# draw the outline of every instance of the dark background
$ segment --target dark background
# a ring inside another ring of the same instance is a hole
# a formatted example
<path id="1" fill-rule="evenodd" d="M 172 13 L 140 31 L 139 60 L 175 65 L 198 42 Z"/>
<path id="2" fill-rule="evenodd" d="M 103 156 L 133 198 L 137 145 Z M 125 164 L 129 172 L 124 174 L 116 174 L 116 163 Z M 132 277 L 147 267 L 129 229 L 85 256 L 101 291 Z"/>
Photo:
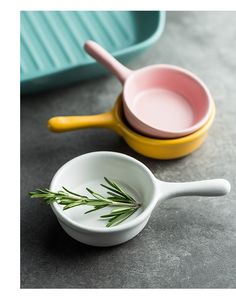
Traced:
<path id="1" fill-rule="evenodd" d="M 50 116 L 100 113 L 111 108 L 121 88 L 119 82 L 112 76 L 87 81 L 73 86 L 42 94 L 22 97 L 21 102 L 21 288 L 183 288 L 236 287 L 236 198 L 234 189 L 236 177 L 236 151 L 235 147 L 236 129 L 236 12 L 176 12 L 167 14 L 167 23 L 163 36 L 153 47 L 130 63 L 129 67 L 136 69 L 150 64 L 161 63 L 175 64 L 190 70 L 200 76 L 212 92 L 217 108 L 216 118 L 207 140 L 199 150 L 187 157 L 171 161 L 159 161 L 146 158 L 132 151 L 121 138 L 111 131 L 103 129 L 89 129 L 72 133 L 56 134 L 48 132 L 46 125 Z M 233 187 L 229 196 L 217 198 L 183 197 L 167 201 L 155 210 L 146 228 L 134 239 L 122 245 L 110 248 L 98 248 L 86 246 L 72 239 L 62 230 L 50 208 L 39 201 L 29 199 L 28 192 L 40 187 L 48 187 L 53 176 L 59 167 L 72 158 L 85 153 L 100 150 L 117 151 L 131 155 L 147 165 L 159 179 L 170 181 L 185 181 L 215 178 L 227 178 Z"/>

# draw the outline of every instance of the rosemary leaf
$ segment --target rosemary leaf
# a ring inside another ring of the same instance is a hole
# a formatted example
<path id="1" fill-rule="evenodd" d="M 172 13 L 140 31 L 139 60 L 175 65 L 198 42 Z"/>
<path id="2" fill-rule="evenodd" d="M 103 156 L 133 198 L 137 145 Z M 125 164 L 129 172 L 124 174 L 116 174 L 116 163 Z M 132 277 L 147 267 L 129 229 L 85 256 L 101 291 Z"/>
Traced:
<path id="1" fill-rule="evenodd" d="M 101 218 L 105 218 L 113 216 L 119 215 L 125 212 L 128 212 L 126 211 L 132 209 L 129 207 L 120 207 L 122 208 L 117 208 L 112 210 L 109 214 L 103 215 L 102 214 Z"/>
<path id="2" fill-rule="evenodd" d="M 122 208 L 123 207 L 119 208 L 116 208 L 111 211 L 111 213 L 115 213 L 113 214 L 119 213 L 125 210 L 130 209 L 130 207 Z"/>
<path id="3" fill-rule="evenodd" d="M 71 200 L 69 199 L 65 199 L 58 201 L 58 204 L 62 205 L 66 205 L 71 204 Z"/>
<path id="4" fill-rule="evenodd" d="M 92 209 L 88 211 L 85 212 L 85 214 L 87 214 L 94 211 L 101 209 L 106 207 L 108 205 L 104 205 L 100 206 L 95 206 L 94 209 Z"/>
<path id="5" fill-rule="evenodd" d="M 72 208 L 76 206 L 79 206 L 83 204 L 82 202 L 78 201 L 79 202 L 74 202 L 64 206 L 63 209 L 64 210 L 66 210 Z"/>
<path id="6" fill-rule="evenodd" d="M 64 190 L 69 193 L 76 196 L 83 198 L 89 198 L 87 196 L 81 195 L 71 191 L 64 187 L 63 188 Z"/>
<path id="7" fill-rule="evenodd" d="M 109 220 L 109 221 L 106 226 L 107 227 L 109 227 L 114 226 L 119 224 L 125 220 L 133 214 L 137 209 L 130 209 L 129 211 L 122 213 L 124 214 L 118 215 L 116 216 Z"/>
<path id="8" fill-rule="evenodd" d="M 131 201 L 131 202 L 135 203 L 135 200 L 128 194 L 116 183 L 109 180 L 105 177 L 104 176 L 105 181 L 111 186 L 113 187 L 113 191 L 114 189 L 116 193 L 121 195 L 126 198 L 126 199 Z"/>
<path id="9" fill-rule="evenodd" d="M 106 198 L 99 194 L 95 192 L 88 188 L 85 189 L 96 198 L 100 200 L 104 200 L 107 201 L 107 198 Z"/>
<path id="10" fill-rule="evenodd" d="M 121 194 L 121 192 L 110 187 L 106 185 L 102 184 L 101 185 L 101 186 L 111 191 L 112 192 L 109 192 L 107 193 L 113 195 L 115 192 L 116 197 L 118 195 L 121 197 L 126 198 L 122 192 Z"/>

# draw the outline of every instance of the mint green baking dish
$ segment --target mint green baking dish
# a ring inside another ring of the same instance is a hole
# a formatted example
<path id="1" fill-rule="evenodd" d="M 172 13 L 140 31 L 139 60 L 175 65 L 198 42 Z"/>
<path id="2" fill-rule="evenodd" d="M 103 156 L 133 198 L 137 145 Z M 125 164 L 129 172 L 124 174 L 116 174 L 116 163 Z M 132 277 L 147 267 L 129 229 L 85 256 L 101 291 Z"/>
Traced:
<path id="1" fill-rule="evenodd" d="M 104 47 L 123 63 L 125 63 L 137 55 L 157 41 L 162 34 L 165 24 L 165 12 L 154 11 L 67 11 L 22 11 L 21 17 L 21 93 L 28 93 L 40 91 L 95 77 L 106 73 L 106 70 L 87 55 L 83 49 L 83 45 L 86 40 L 94 40 Z"/>

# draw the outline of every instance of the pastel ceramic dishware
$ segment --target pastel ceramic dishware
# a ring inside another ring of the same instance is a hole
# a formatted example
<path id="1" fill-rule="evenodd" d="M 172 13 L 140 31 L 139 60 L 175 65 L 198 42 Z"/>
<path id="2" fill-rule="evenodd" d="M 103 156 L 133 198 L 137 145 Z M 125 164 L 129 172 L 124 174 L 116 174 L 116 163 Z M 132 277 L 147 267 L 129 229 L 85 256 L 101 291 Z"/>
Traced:
<path id="1" fill-rule="evenodd" d="M 106 70 L 88 56 L 84 51 L 83 46 L 85 41 L 89 39 L 93 39 L 110 51 L 113 55 L 124 63 L 126 63 L 158 41 L 163 32 L 165 25 L 165 12 L 161 11 L 22 11 L 20 15 L 21 29 L 21 41 L 20 45 L 21 51 L 21 93 L 30 93 L 50 89 L 75 82 L 78 84 L 79 81 L 105 74 Z"/>
<path id="2" fill-rule="evenodd" d="M 199 196 L 222 196 L 226 194 L 230 191 L 230 185 L 228 181 L 220 179 L 181 183 L 171 183 L 158 180 L 146 166 L 137 160 L 129 156 L 120 153 L 110 152 L 93 152 L 74 158 L 68 162 L 59 169 L 53 178 L 50 187 L 51 191 L 56 191 L 61 190 L 63 186 L 75 191 L 75 187 L 84 194 L 84 187 L 93 187 L 96 191 L 98 183 L 102 183 L 105 176 L 119 183 L 128 191 L 132 191 L 132 194 L 142 205 L 136 216 L 132 216 L 119 225 L 109 228 L 105 227 L 105 223 L 99 218 L 100 214 L 96 215 L 98 211 L 85 215 L 83 210 L 88 210 L 85 205 L 63 211 L 62 206 L 54 202 L 51 206 L 62 228 L 73 238 L 83 243 L 94 246 L 111 246 L 123 243 L 131 239 L 139 233 L 146 225 L 156 205 L 173 197 L 198 195 Z M 199 203 L 199 207 L 204 205 Z"/>
<path id="3" fill-rule="evenodd" d="M 123 97 L 124 113 L 128 122 L 139 132 L 147 136 L 158 138 L 175 138 L 182 137 L 194 132 L 204 125 L 211 115 L 213 105 L 213 101 L 210 93 L 202 81 L 190 72 L 182 68 L 170 65 L 154 65 L 142 68 L 135 71 L 130 70 L 119 62 L 110 54 L 98 44 L 92 41 L 87 41 L 84 46 L 86 51 L 93 57 L 108 69 L 119 79 L 123 86 Z"/>
<path id="4" fill-rule="evenodd" d="M 137 152 L 145 156 L 157 159 L 173 159 L 185 156 L 191 153 L 201 146 L 207 137 L 208 131 L 212 124 L 215 116 L 215 109 L 214 104 L 209 120 L 199 130 L 185 137 L 174 139 L 159 139 L 143 136 L 130 128 L 125 120 L 123 113 L 122 97 L 120 95 L 111 111 L 96 115 L 88 116 L 60 116 L 51 118 L 48 122 L 48 129 L 57 133 L 69 131 L 93 127 L 99 127 L 111 129 L 124 138 L 128 145 Z"/>

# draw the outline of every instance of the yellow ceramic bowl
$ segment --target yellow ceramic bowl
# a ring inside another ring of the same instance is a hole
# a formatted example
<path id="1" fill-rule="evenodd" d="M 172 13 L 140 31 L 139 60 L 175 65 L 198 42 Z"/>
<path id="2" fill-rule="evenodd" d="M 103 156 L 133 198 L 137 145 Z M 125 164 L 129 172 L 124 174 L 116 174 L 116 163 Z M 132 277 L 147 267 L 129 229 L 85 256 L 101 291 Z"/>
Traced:
<path id="1" fill-rule="evenodd" d="M 48 122 L 48 127 L 51 131 L 58 132 L 62 132 L 92 127 L 103 127 L 111 129 L 124 138 L 128 145 L 137 152 L 148 157 L 158 159 L 173 159 L 185 156 L 191 153 L 201 146 L 207 137 L 209 129 L 213 122 L 215 115 L 215 106 L 214 106 L 210 117 L 203 127 L 202 127 L 197 131 L 189 135 L 175 139 L 159 139 L 143 136 L 133 130 L 124 122 L 122 100 L 121 94 L 120 95 L 111 111 L 100 114 L 89 116 L 63 116 L 51 118 Z"/>

